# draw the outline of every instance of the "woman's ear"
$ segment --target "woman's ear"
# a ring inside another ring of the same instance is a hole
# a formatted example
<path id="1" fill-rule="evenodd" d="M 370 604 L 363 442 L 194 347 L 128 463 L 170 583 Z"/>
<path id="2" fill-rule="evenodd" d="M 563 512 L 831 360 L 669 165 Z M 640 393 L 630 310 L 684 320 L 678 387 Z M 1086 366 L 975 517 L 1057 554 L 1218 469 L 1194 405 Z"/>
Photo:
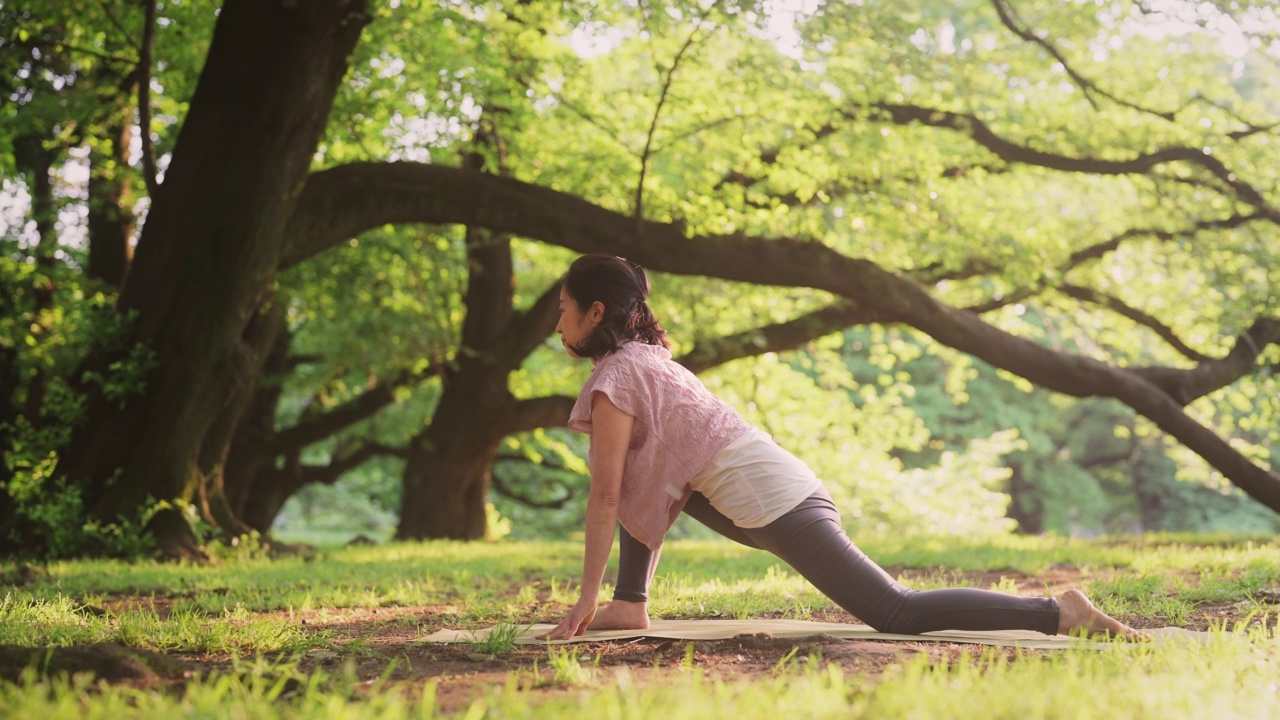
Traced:
<path id="1" fill-rule="evenodd" d="M 602 321 L 605 309 L 603 304 L 599 301 L 592 302 L 592 304 L 587 313 L 587 319 L 592 322 L 598 323 Z"/>

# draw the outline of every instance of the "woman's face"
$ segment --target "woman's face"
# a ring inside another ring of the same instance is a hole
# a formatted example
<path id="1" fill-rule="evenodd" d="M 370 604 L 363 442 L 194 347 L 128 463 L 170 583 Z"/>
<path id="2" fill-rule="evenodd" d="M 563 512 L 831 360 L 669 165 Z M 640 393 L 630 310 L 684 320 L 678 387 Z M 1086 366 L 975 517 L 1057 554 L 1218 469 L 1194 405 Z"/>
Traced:
<path id="1" fill-rule="evenodd" d="M 573 351 L 571 346 L 579 345 L 592 333 L 603 317 L 603 305 L 598 301 L 585 311 L 578 304 L 562 287 L 560 291 L 559 304 L 560 317 L 556 327 L 556 332 L 560 334 L 562 343 L 569 355 L 576 358 L 581 357 Z"/>

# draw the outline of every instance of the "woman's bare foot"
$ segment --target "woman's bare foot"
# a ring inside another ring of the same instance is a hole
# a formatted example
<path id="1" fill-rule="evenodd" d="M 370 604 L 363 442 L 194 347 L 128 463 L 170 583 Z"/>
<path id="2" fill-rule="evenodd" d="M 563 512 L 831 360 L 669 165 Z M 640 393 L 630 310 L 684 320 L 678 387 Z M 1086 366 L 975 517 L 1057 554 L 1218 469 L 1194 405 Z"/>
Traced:
<path id="1" fill-rule="evenodd" d="M 1132 640 L 1146 639 L 1141 633 L 1098 610 L 1080 590 L 1073 589 L 1060 594 L 1057 599 L 1060 609 L 1060 619 L 1058 633 L 1065 635 L 1082 633 L 1087 637 L 1101 636 L 1122 637 Z"/>
<path id="2" fill-rule="evenodd" d="M 594 618 L 587 628 L 594 630 L 646 629 L 650 626 L 646 602 L 631 602 L 619 600 L 613 600 L 608 604 L 599 608 Z"/>

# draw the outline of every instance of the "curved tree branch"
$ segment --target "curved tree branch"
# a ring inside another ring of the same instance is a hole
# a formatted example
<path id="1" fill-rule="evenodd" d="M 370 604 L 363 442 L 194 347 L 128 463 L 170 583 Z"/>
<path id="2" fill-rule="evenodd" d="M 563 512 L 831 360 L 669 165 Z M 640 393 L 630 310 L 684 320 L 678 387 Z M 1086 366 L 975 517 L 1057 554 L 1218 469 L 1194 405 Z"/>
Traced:
<path id="1" fill-rule="evenodd" d="M 272 455 L 282 455 L 298 451 L 311 444 L 329 437 L 347 427 L 374 415 L 383 408 L 395 402 L 395 392 L 398 388 L 416 383 L 439 372 L 439 366 L 432 364 L 420 373 L 403 372 L 390 380 L 328 411 L 305 420 L 292 427 L 276 432 L 267 445 Z"/>
<path id="2" fill-rule="evenodd" d="M 1184 162 L 1201 167 L 1233 190 L 1239 200 L 1252 206 L 1262 215 L 1276 222 L 1280 222 L 1280 214 L 1256 188 L 1242 181 L 1218 159 L 1199 148 L 1175 146 L 1137 155 L 1125 160 L 1067 156 L 1038 150 L 1011 142 L 999 136 L 976 116 L 913 105 L 890 103 L 872 103 L 867 109 L 880 113 L 889 121 L 901 125 L 917 124 L 954 130 L 966 135 L 1007 162 L 1036 166 L 1068 172 L 1104 175 L 1145 174 L 1161 165 L 1174 162 Z M 850 111 L 845 116 L 854 120 L 857 116 Z"/>
<path id="3" fill-rule="evenodd" d="M 287 230 L 285 264 L 296 262 L 382 224 L 409 222 L 482 226 L 559 245 L 580 252 L 604 252 L 629 257 L 654 270 L 771 285 L 815 288 L 840 295 L 877 314 L 879 322 L 903 322 L 960 351 L 966 352 L 1045 388 L 1073 396 L 1101 396 L 1119 399 L 1208 461 L 1236 485 L 1267 506 L 1280 511 L 1280 476 L 1251 462 L 1218 435 L 1186 415 L 1180 404 L 1145 376 L 1084 357 L 1059 352 L 997 329 L 969 312 L 943 305 L 913 281 L 886 271 L 869 260 L 849 257 L 819 243 L 736 235 L 689 236 L 679 225 L 632 219 L 572 195 L 510 179 L 433 165 L 361 163 L 338 167 L 315 174 L 307 181 Z"/>
<path id="4" fill-rule="evenodd" d="M 1257 319 L 1247 330 L 1238 336 L 1236 344 L 1226 356 L 1220 359 L 1207 359 L 1195 368 L 1185 369 L 1162 367 L 1132 368 L 1132 372 L 1158 387 L 1175 401 L 1184 406 L 1198 398 L 1228 385 L 1255 368 L 1257 360 L 1269 344 L 1280 344 L 1280 317 L 1263 317 Z"/>
<path id="5" fill-rule="evenodd" d="M 558 279 L 546 288 L 532 306 L 511 318 L 502 334 L 502 342 L 497 354 L 507 368 L 513 370 L 518 367 L 531 352 L 546 339 L 553 330 L 558 316 L 558 302 L 561 283 Z"/>
<path id="6" fill-rule="evenodd" d="M 839 301 L 789 321 L 756 328 L 726 336 L 701 340 L 687 353 L 675 360 L 696 374 L 716 366 L 738 359 L 794 349 L 823 336 L 857 325 L 879 322 L 876 311 L 869 311 L 850 301 Z"/>
<path id="7" fill-rule="evenodd" d="M 323 484 L 333 484 L 344 474 L 375 457 L 384 456 L 407 457 L 408 450 L 374 443 L 366 443 L 355 451 L 340 457 L 334 457 L 327 465 L 312 465 L 298 464 L 289 469 L 293 472 L 300 486 L 316 483 Z"/>
<path id="8" fill-rule="evenodd" d="M 1028 300 L 1041 294 L 1045 288 L 1041 286 L 1022 288 L 1011 292 L 1003 293 L 988 301 L 974 305 L 964 307 L 963 310 L 979 316 L 1013 304 Z"/>
<path id="9" fill-rule="evenodd" d="M 1198 221 L 1187 228 L 1176 230 L 1165 230 L 1150 228 L 1130 228 L 1108 239 L 1073 252 L 1063 264 L 1055 270 L 1061 276 L 1090 260 L 1098 259 L 1115 250 L 1128 241 L 1140 238 L 1152 238 L 1162 242 L 1171 242 L 1180 237 L 1190 237 L 1207 230 L 1234 229 L 1255 221 L 1270 219 L 1258 213 L 1232 215 L 1225 218 Z M 999 267 L 985 258 L 970 258 L 962 266 L 951 269 L 936 263 L 917 270 L 905 272 L 907 276 L 924 285 L 932 285 L 943 281 L 968 279 L 997 271 Z M 1038 286 L 1006 294 L 1002 300 L 968 309 L 979 314 L 1007 304 L 1008 298 L 1014 295 L 1023 298 L 1038 294 L 1046 288 Z"/>
<path id="10" fill-rule="evenodd" d="M 537 509 L 561 509 L 574 497 L 572 491 L 563 485 L 558 486 L 564 492 L 560 497 L 548 500 L 537 500 L 517 491 L 505 483 L 497 469 L 496 464 L 490 474 L 492 488 L 500 494 L 526 506 Z M 568 471 L 562 467 L 552 466 L 546 463 L 534 461 L 522 456 L 508 455 L 499 454 L 494 461 L 518 462 L 541 467 L 550 467 L 555 470 Z"/>
<path id="11" fill-rule="evenodd" d="M 561 427 L 566 425 L 575 402 L 575 397 L 560 395 L 553 395 L 516 401 L 509 421 L 503 429 L 505 434 L 513 434 L 548 427 Z"/>
<path id="12" fill-rule="evenodd" d="M 1256 134 L 1262 134 L 1269 133 L 1280 127 L 1280 121 L 1260 126 L 1244 123 L 1247 126 L 1241 130 L 1230 132 L 1227 136 L 1233 140 L 1241 140 Z"/>
<path id="13" fill-rule="evenodd" d="M 1203 231 L 1213 230 L 1234 229 L 1259 220 L 1275 220 L 1261 213 L 1235 214 L 1223 218 L 1199 221 L 1186 228 L 1174 231 L 1149 228 L 1136 228 L 1125 231 L 1106 241 L 1082 249 L 1072 253 L 1067 263 L 1068 267 L 1076 266 L 1087 260 L 1099 258 L 1115 250 L 1125 241 L 1140 237 L 1150 237 L 1163 242 L 1169 242 L 1181 237 L 1193 236 Z"/>
<path id="14" fill-rule="evenodd" d="M 563 494 L 558 498 L 547 500 L 536 500 L 515 490 L 505 483 L 498 472 L 490 471 L 490 487 L 497 493 L 528 507 L 536 509 L 562 509 L 573 497 L 572 492 L 562 486 Z"/>

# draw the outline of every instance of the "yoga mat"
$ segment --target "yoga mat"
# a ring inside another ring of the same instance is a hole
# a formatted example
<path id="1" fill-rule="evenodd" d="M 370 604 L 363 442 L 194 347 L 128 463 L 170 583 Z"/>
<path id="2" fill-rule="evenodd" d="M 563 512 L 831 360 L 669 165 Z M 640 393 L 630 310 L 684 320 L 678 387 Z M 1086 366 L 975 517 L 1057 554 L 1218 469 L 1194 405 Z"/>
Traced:
<path id="1" fill-rule="evenodd" d="M 568 640 L 551 641 L 554 645 L 575 642 L 592 642 L 646 638 L 692 640 L 730 639 L 742 635 L 766 634 L 775 637 L 798 637 L 824 635 L 847 639 L 978 644 L 1000 646 L 1014 646 L 1032 649 L 1096 648 L 1124 645 L 1120 643 L 1087 640 L 1060 635 L 1048 636 L 1032 631 L 940 631 L 917 635 L 880 633 L 863 624 L 846 624 L 784 619 L 753 619 L 745 620 L 699 619 L 675 620 L 656 619 L 647 630 L 596 630 Z M 431 643 L 465 643 L 480 642 L 487 638 L 493 627 L 472 631 L 444 629 L 419 640 Z M 1141 631 L 1156 643 L 1187 639 L 1204 642 L 1210 634 L 1167 627 Z M 516 644 L 541 645 L 549 642 L 534 638 L 553 629 L 553 624 L 536 624 L 522 629 Z"/>

